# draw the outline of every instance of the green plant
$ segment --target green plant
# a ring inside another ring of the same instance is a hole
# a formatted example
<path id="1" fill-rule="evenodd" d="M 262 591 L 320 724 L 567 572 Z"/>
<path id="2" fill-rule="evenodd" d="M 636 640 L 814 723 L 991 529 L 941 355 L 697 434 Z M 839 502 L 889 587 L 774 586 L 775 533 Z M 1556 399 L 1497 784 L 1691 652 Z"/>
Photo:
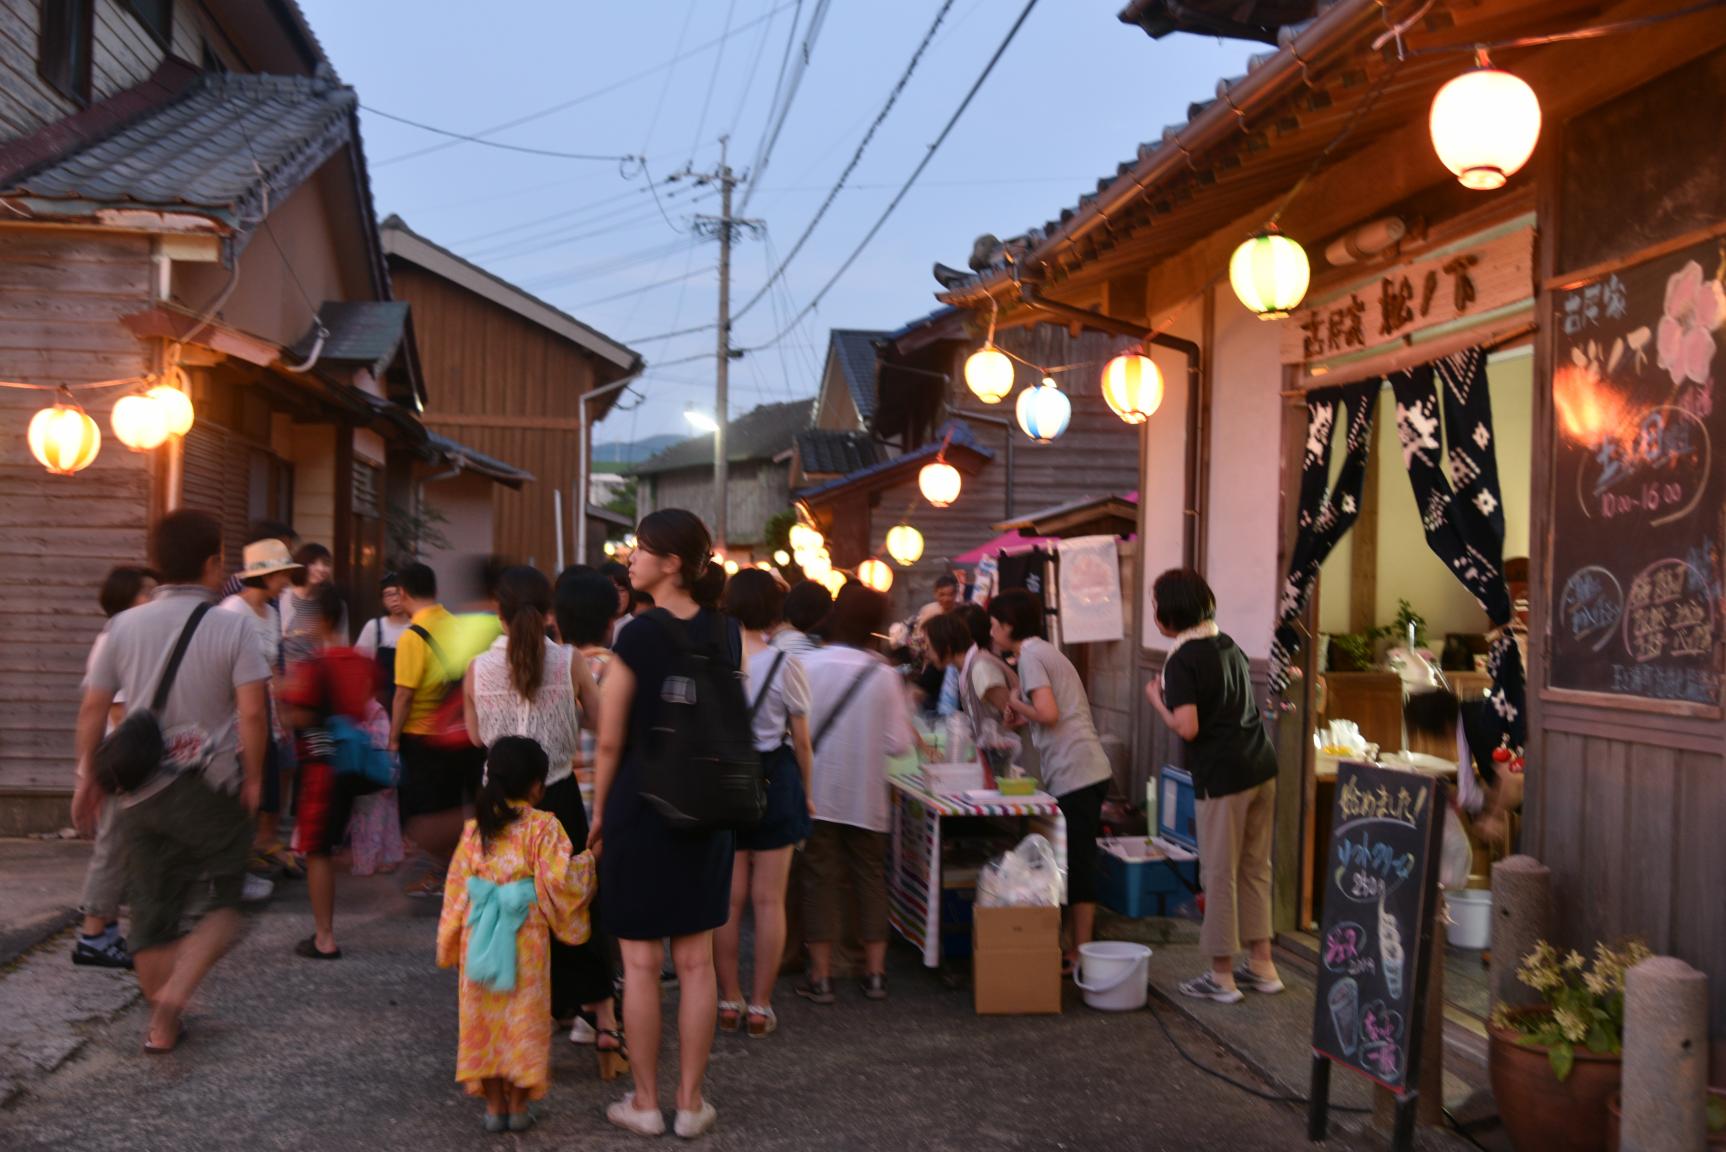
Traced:
<path id="1" fill-rule="evenodd" d="M 798 521 L 798 515 L 794 509 L 786 509 L 768 518 L 763 527 L 763 548 L 768 555 L 777 550 L 790 551 L 789 536 L 790 530 Z"/>
<path id="2" fill-rule="evenodd" d="M 389 545 L 390 565 L 399 568 L 418 561 L 426 551 L 446 551 L 452 546 L 440 528 L 449 522 L 447 517 L 426 501 L 420 500 L 416 508 L 411 509 L 399 503 L 391 503 L 386 510 L 385 525 Z"/>
<path id="3" fill-rule="evenodd" d="M 1424 618 L 1413 610 L 1409 600 L 1399 599 L 1399 609 L 1392 624 L 1380 630 L 1381 634 L 1400 644 L 1406 644 L 1411 624 L 1415 630 L 1415 647 L 1425 647 L 1427 643 L 1427 625 Z"/>
<path id="4" fill-rule="evenodd" d="M 1561 1082 L 1571 1074 L 1578 1045 L 1598 1054 L 1621 1054 L 1624 1018 L 1624 976 L 1629 968 L 1654 954 L 1640 941 L 1632 941 L 1617 949 L 1602 943 L 1595 945 L 1593 964 L 1575 950 L 1562 957 L 1551 944 L 1543 940 L 1523 960 L 1517 972 L 1518 981 L 1539 993 L 1543 1002 L 1531 1011 L 1516 1012 L 1501 1004 L 1493 1013 L 1493 1024 L 1512 1030 L 1546 1049 L 1553 1072 Z"/>
<path id="5" fill-rule="evenodd" d="M 1373 662 L 1374 633 L 1346 633 L 1331 635 L 1329 664 L 1330 670 L 1342 672 L 1368 670 Z"/>
<path id="6" fill-rule="evenodd" d="M 1711 1094 L 1707 1102 L 1707 1124 L 1709 1132 L 1719 1132 L 1726 1131 L 1726 1098 Z"/>

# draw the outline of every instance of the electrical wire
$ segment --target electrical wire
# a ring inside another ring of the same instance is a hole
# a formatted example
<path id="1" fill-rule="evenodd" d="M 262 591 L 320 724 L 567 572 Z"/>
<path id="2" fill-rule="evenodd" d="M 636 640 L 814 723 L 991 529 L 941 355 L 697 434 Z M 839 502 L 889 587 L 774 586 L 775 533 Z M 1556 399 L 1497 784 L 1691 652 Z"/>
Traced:
<path id="1" fill-rule="evenodd" d="M 713 99 L 714 93 L 725 55 L 725 43 L 720 43 L 710 74 L 708 89 L 700 107 L 697 125 L 689 152 L 689 163 L 693 164 L 695 153 L 699 147 Z M 728 37 L 732 22 L 735 14 L 736 0 L 729 0 L 723 27 L 724 34 Z"/>
<path id="2" fill-rule="evenodd" d="M 745 81 L 727 136 L 736 136 L 748 103 L 748 99 L 753 90 L 756 77 L 759 73 L 761 61 L 772 30 L 772 20 L 763 25 L 761 34 L 758 39 L 755 53 L 745 73 Z"/>
<path id="3" fill-rule="evenodd" d="M 646 131 L 642 148 L 644 154 L 656 128 L 675 76 L 668 74 L 662 86 Z M 674 50 L 674 58 L 680 54 L 698 4 L 698 0 L 689 0 Z"/>
<path id="4" fill-rule="evenodd" d="M 675 55 L 665 61 L 569 99 L 471 133 L 473 137 L 486 138 L 515 127 L 547 117 L 610 93 L 646 78 L 668 71 L 684 60 L 716 47 L 722 41 L 714 39 Z M 381 167 L 403 162 L 460 145 L 463 141 L 451 140 L 377 161 L 372 167 Z M 770 11 L 731 30 L 729 36 L 738 35 L 769 19 L 778 12 L 792 6 L 800 0 L 785 0 Z"/>
<path id="5" fill-rule="evenodd" d="M 875 135 L 895 106 L 956 0 L 943 0 L 931 23 L 886 99 L 827 195 L 778 267 L 772 271 L 765 284 L 736 311 L 734 319 L 741 319 L 768 293 L 783 274 L 787 265 L 795 259 L 831 207 L 862 160 Z"/>
<path id="6" fill-rule="evenodd" d="M 1307 1098 L 1268 1091 L 1243 1083 L 1216 1069 L 1201 1062 L 1182 1046 L 1153 1003 L 1147 1005 L 1153 1018 L 1170 1044 L 1187 1063 L 1202 1072 L 1250 1096 L 1273 1103 L 1307 1106 L 1311 1103 Z M 1330 1104 L 1329 1111 L 1356 1114 L 1369 1114 L 1373 1110 L 1368 1108 Z"/>
<path id="7" fill-rule="evenodd" d="M 374 115 L 455 140 L 507 151 L 550 157 L 584 161 L 616 162 L 621 163 L 638 158 L 630 155 L 601 155 L 570 152 L 497 142 L 475 135 L 453 131 L 387 112 L 367 104 L 361 104 L 362 109 Z"/>
<path id="8" fill-rule="evenodd" d="M 752 178 L 759 179 L 767 170 L 771 157 L 810 64 L 817 39 L 822 28 L 830 5 L 830 0 L 816 0 L 805 30 L 801 51 L 798 55 L 783 87 L 783 99 L 779 102 L 776 114 L 770 110 L 771 128 L 765 132 L 750 171 Z M 753 185 L 746 184 L 738 212 L 745 214 L 753 194 Z"/>
<path id="9" fill-rule="evenodd" d="M 847 258 L 797 315 L 792 325 L 815 310 L 827 293 L 852 266 L 875 237 L 936 155 L 1001 59 L 1040 0 L 1028 0 L 1018 16 L 957 108 L 918 164 L 869 230 Z M 742 350 L 757 351 L 784 338 L 791 331 L 789 327 L 764 343 Z"/>
<path id="10" fill-rule="evenodd" d="M 687 270 L 685 273 L 600 298 L 579 302 L 573 306 L 579 308 L 588 308 L 653 291 L 690 279 L 693 275 L 704 274 L 709 270 L 706 268 Z"/>
<path id="11" fill-rule="evenodd" d="M 717 322 L 711 322 L 696 326 L 643 336 L 625 338 L 624 343 L 631 345 L 643 343 L 655 342 L 682 336 L 717 329 Z"/>
<path id="12" fill-rule="evenodd" d="M 544 216 L 484 232 L 458 238 L 450 242 L 457 245 L 472 243 L 497 237 L 588 212 L 593 209 L 613 204 L 634 196 L 645 194 L 646 188 L 633 188 L 574 208 L 565 209 Z"/>

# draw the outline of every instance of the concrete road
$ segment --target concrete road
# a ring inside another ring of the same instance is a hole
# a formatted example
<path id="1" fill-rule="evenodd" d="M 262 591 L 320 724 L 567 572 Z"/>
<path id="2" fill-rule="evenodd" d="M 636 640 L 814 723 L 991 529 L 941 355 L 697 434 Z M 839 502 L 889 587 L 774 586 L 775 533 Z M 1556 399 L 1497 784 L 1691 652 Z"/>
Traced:
<path id="1" fill-rule="evenodd" d="M 141 1055 L 144 1009 L 136 1002 L 105 1019 L 75 1023 L 89 1039 L 69 1062 L 27 1084 L 0 1116 L 0 1148 L 132 1152 L 175 1149 L 400 1150 L 499 1147 L 628 1150 L 643 1142 L 604 1123 L 602 1109 L 625 1088 L 599 1082 L 590 1051 L 556 1041 L 553 1085 L 536 1132 L 495 1138 L 479 1131 L 481 1108 L 454 1085 L 455 976 L 432 965 L 435 905 L 405 900 L 389 878 L 342 878 L 338 932 L 347 958 L 330 964 L 300 960 L 290 949 L 310 928 L 302 887 L 295 885 L 249 920 L 247 936 L 214 976 L 189 1022 L 194 1033 L 182 1051 L 164 1059 Z M 960 1149 L 1282 1150 L 1305 1147 L 1302 1111 L 1256 1099 L 1200 1073 L 1181 1059 L 1150 1014 L 1106 1015 L 1087 1010 L 1069 987 L 1067 1011 L 1060 1017 L 980 1018 L 971 1013 L 969 988 L 949 989 L 902 944 L 892 950 L 892 1000 L 874 1005 L 845 987 L 838 1005 L 822 1009 L 796 999 L 781 981 L 782 1031 L 763 1041 L 721 1036 L 708 1081 L 721 1126 L 703 1143 L 717 1152 L 729 1149 Z M 93 999 L 93 974 L 71 968 L 56 944 L 27 961 L 31 998 Z M 1183 1019 L 1163 1009 L 1176 1038 L 1196 1057 L 1245 1081 L 1252 1076 Z"/>

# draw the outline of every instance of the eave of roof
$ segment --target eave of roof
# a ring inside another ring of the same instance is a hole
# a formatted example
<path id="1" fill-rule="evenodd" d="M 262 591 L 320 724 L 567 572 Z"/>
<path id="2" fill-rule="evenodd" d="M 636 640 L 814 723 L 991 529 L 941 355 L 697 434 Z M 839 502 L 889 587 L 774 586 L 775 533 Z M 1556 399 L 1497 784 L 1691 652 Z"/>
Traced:
<path id="1" fill-rule="evenodd" d="M 382 242 L 385 253 L 433 273 L 519 315 L 610 364 L 616 370 L 605 382 L 640 373 L 645 364 L 639 353 L 559 309 L 413 231 L 399 216 L 391 215 L 381 225 Z"/>
<path id="2" fill-rule="evenodd" d="M 993 453 L 977 442 L 969 426 L 962 421 L 955 420 L 944 426 L 936 439 L 914 450 L 828 481 L 797 491 L 794 495 L 797 499 L 825 501 L 853 487 L 884 486 L 895 481 L 901 473 L 941 456 L 944 452 L 955 466 L 973 471 L 993 459 Z"/>
<path id="3" fill-rule="evenodd" d="M 453 467 L 466 471 L 471 471 L 517 490 L 534 479 L 532 474 L 489 456 L 439 433 L 427 429 L 427 440 L 430 447 Z"/>
<path id="4" fill-rule="evenodd" d="M 1136 530 L 1138 502 L 1137 492 L 1076 499 L 993 524 L 994 530 L 1038 537 L 1058 537 L 1072 535 L 1075 527 L 1089 528 L 1104 523 L 1115 523 L 1129 532 Z"/>

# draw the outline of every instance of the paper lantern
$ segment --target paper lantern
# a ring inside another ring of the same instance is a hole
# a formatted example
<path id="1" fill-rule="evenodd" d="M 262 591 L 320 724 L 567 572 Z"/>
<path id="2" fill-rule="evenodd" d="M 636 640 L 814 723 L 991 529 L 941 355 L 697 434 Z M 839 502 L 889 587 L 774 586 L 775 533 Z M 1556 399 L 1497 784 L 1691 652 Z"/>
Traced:
<path id="1" fill-rule="evenodd" d="M 962 485 L 961 476 L 957 469 L 943 460 L 938 460 L 922 467 L 918 480 L 921 493 L 933 506 L 941 508 L 948 507 L 958 499 Z"/>
<path id="2" fill-rule="evenodd" d="M 796 523 L 789 529 L 789 541 L 792 552 L 812 552 L 821 548 L 825 542 L 823 535 L 816 529 L 806 524 Z"/>
<path id="3" fill-rule="evenodd" d="M 888 554 L 901 566 L 909 566 L 917 562 L 923 554 L 925 545 L 921 532 L 909 524 L 899 524 L 890 529 L 886 535 L 885 541 Z"/>
<path id="4" fill-rule="evenodd" d="M 737 561 L 733 560 L 726 560 L 723 565 L 724 570 L 728 576 L 737 574 L 740 569 Z"/>
<path id="5" fill-rule="evenodd" d="M 100 450 L 100 431 L 95 421 L 65 392 L 65 399 L 36 413 L 27 428 L 27 442 L 33 456 L 46 470 L 59 475 L 72 475 L 90 466 Z"/>
<path id="6" fill-rule="evenodd" d="M 1071 402 L 1050 377 L 1044 377 L 1041 383 L 1020 393 L 1016 406 L 1016 416 L 1021 429 L 1032 439 L 1040 443 L 1048 443 L 1065 432 L 1071 416 Z"/>
<path id="7" fill-rule="evenodd" d="M 892 585 L 894 577 L 890 566 L 877 559 L 871 558 L 864 561 L 857 566 L 856 575 L 859 582 L 875 591 L 885 593 Z"/>
<path id="8" fill-rule="evenodd" d="M 989 343 L 966 359 L 964 367 L 965 380 L 971 391 L 985 404 L 996 404 L 1012 392 L 1014 381 L 1014 367 L 1010 358 Z"/>
<path id="9" fill-rule="evenodd" d="M 1509 177 L 1525 165 L 1538 142 L 1541 125 L 1541 108 L 1533 89 L 1519 77 L 1492 67 L 1483 51 L 1477 68 L 1447 82 L 1435 96 L 1430 109 L 1429 127 L 1436 154 L 1466 188 L 1490 191 L 1502 187 Z"/>
<path id="10" fill-rule="evenodd" d="M 603 543 L 603 552 L 608 557 L 615 557 L 618 550 L 618 545 L 616 541 L 608 540 Z"/>
<path id="11" fill-rule="evenodd" d="M 132 394 L 123 397 L 115 404 L 111 416 L 111 426 L 117 439 L 125 446 L 134 451 L 150 451 L 160 446 L 169 436 L 167 413 L 163 405 L 148 395 Z"/>
<path id="12" fill-rule="evenodd" d="M 826 587 L 830 594 L 836 597 L 847 582 L 846 577 L 839 570 L 829 570 L 824 577 L 816 581 Z"/>
<path id="13" fill-rule="evenodd" d="M 1248 239 L 1234 251 L 1229 268 L 1231 286 L 1243 305 L 1263 319 L 1285 318 L 1303 300 L 1310 282 L 1310 266 L 1306 253 L 1299 243 L 1281 234 L 1273 227 Z"/>
<path id="14" fill-rule="evenodd" d="M 778 550 L 773 553 L 773 562 L 781 568 L 787 567 L 791 562 L 792 557 L 786 550 Z"/>
<path id="15" fill-rule="evenodd" d="M 830 555 L 824 548 L 814 552 L 806 554 L 806 559 L 799 564 L 805 576 L 811 580 L 822 581 L 833 571 Z"/>
<path id="16" fill-rule="evenodd" d="M 1104 398 L 1111 410 L 1127 424 L 1144 424 L 1159 408 L 1164 395 L 1164 381 L 1159 368 L 1151 358 L 1137 353 L 1126 353 L 1109 361 L 1103 371 L 1101 384 Z"/>
<path id="17" fill-rule="evenodd" d="M 194 424 L 194 406 L 184 385 L 185 381 L 184 373 L 176 369 L 170 378 L 170 382 L 157 384 L 148 390 L 147 396 L 158 403 L 163 410 L 169 434 L 176 436 L 185 436 Z"/>

